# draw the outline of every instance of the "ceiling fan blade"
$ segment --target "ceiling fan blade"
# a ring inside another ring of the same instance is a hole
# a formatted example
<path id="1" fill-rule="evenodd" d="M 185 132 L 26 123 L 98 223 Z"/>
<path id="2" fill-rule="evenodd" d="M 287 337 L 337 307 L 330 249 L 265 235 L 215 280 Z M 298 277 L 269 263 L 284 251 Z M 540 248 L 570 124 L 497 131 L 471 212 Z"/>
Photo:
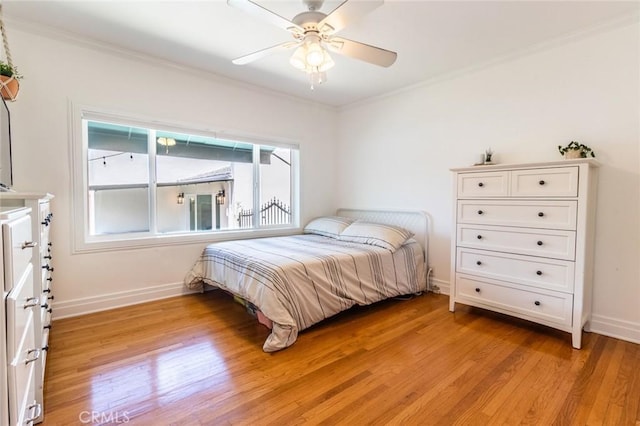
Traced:
<path id="1" fill-rule="evenodd" d="M 391 66 L 395 61 L 397 57 L 397 53 L 392 51 L 354 41 L 340 37 L 332 37 L 330 41 L 327 44 L 329 50 L 350 57 L 380 66 L 387 67 Z"/>
<path id="2" fill-rule="evenodd" d="M 237 65 L 244 65 L 264 57 L 270 54 L 280 51 L 290 49 L 299 45 L 302 42 L 294 41 L 283 43 L 278 45 L 263 49 L 255 52 L 232 60 L 233 63 Z"/>
<path id="3" fill-rule="evenodd" d="M 304 29 L 298 25 L 283 17 L 257 4 L 250 0 L 227 0 L 228 5 L 241 10 L 262 20 L 270 23 L 285 30 L 300 34 L 304 33 Z"/>
<path id="4" fill-rule="evenodd" d="M 370 12 L 384 3 L 384 0 L 363 1 L 353 0 L 352 1 L 346 0 L 341 4 L 328 15 L 318 23 L 318 28 L 321 33 L 329 35 L 339 31 L 351 22 Z"/>

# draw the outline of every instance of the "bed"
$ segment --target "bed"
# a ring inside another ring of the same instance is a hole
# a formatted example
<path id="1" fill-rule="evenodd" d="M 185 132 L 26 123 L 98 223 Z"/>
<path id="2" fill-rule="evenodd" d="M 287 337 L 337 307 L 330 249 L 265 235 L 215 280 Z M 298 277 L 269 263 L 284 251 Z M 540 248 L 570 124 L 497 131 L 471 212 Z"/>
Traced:
<path id="1" fill-rule="evenodd" d="M 393 297 L 424 292 L 427 286 L 426 273 L 428 218 L 424 212 L 406 212 L 339 209 L 335 215 L 316 219 L 305 226 L 305 234 L 288 236 L 229 241 L 211 244 L 206 247 L 185 278 L 185 284 L 188 288 L 202 291 L 207 285 L 222 289 L 234 295 L 237 300 L 251 308 L 261 322 L 272 329 L 263 346 L 264 352 L 272 352 L 286 348 L 295 342 L 299 332 L 326 318 L 357 305 L 367 305 Z"/>

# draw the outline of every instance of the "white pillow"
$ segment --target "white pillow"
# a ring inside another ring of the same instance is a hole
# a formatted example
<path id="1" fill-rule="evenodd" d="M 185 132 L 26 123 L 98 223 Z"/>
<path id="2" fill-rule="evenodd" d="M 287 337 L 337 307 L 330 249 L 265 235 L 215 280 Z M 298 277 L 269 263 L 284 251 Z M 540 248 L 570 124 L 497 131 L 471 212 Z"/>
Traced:
<path id="1" fill-rule="evenodd" d="M 304 233 L 309 234 L 315 234 L 335 238 L 339 238 L 342 231 L 355 221 L 354 219 L 336 216 L 325 216 L 314 219 L 307 224 L 304 229 Z"/>
<path id="2" fill-rule="evenodd" d="M 396 226 L 369 222 L 358 220 L 347 227 L 340 235 L 340 239 L 344 241 L 354 242 L 373 245 L 385 248 L 390 250 L 395 251 L 414 235 L 411 231 Z"/>

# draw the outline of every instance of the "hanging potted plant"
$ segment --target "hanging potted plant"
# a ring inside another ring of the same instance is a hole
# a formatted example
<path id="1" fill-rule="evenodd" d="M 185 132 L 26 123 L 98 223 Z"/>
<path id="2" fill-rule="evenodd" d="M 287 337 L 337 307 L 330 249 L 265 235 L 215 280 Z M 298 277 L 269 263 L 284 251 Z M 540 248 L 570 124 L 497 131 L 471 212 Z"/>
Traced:
<path id="1" fill-rule="evenodd" d="M 587 146 L 579 143 L 575 141 L 571 141 L 569 144 L 564 147 L 558 145 L 558 149 L 561 155 L 563 155 L 565 159 L 573 159 L 580 158 L 595 157 L 595 154 L 593 150 Z"/>
<path id="2" fill-rule="evenodd" d="M 7 37 L 4 24 L 2 17 L 2 5 L 0 2 L 0 32 L 4 49 L 6 56 L 6 61 L 0 61 L 0 94 L 4 99 L 13 101 L 16 99 L 19 89 L 19 84 L 18 80 L 23 77 L 18 72 L 16 67 L 13 65 Z"/>
<path id="3" fill-rule="evenodd" d="M 8 63 L 0 61 L 0 94 L 2 95 L 3 99 L 12 101 L 16 99 L 19 89 L 19 81 L 22 77 L 18 72 L 17 68 Z"/>

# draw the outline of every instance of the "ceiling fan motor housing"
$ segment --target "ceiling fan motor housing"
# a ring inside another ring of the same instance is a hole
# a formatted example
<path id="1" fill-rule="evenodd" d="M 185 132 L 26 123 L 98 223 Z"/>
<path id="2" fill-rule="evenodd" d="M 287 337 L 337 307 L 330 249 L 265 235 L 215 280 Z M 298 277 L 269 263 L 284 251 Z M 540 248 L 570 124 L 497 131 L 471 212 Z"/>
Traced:
<path id="1" fill-rule="evenodd" d="M 321 12 L 313 11 L 303 12 L 295 16 L 292 20 L 292 22 L 304 29 L 305 33 L 310 32 L 319 32 L 318 23 L 322 21 L 327 15 Z"/>

